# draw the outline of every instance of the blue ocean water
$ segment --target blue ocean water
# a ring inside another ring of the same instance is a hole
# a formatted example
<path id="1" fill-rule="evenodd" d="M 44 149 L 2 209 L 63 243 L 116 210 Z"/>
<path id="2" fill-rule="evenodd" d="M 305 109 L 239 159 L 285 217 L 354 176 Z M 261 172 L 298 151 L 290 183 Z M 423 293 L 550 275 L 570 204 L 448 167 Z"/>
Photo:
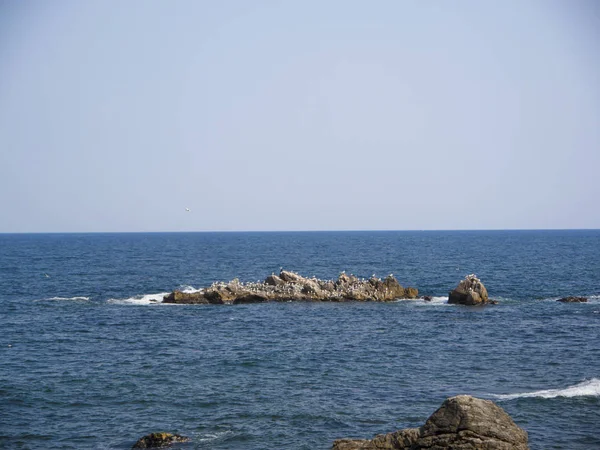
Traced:
<path id="1" fill-rule="evenodd" d="M 600 230 L 580 231 L 366 232 L 82 234 L 0 234 L 0 449 L 126 449 L 148 432 L 164 430 L 191 436 L 192 442 L 180 448 L 209 449 L 328 449 L 337 437 L 369 438 L 376 434 L 421 425 L 446 397 L 464 393 L 495 400 L 529 433 L 531 449 L 600 449 Z M 434 295 L 434 301 L 400 301 L 392 303 L 288 303 L 223 306 L 160 304 L 161 294 L 176 289 L 198 288 L 220 280 L 260 281 L 282 267 L 310 277 L 336 278 L 342 270 L 363 277 L 393 273 L 403 285 L 416 286 L 422 295 Z M 446 304 L 448 291 L 469 273 L 476 273 L 500 304 L 479 309 Z M 554 300 L 565 295 L 588 295 L 589 304 L 563 304 Z"/>

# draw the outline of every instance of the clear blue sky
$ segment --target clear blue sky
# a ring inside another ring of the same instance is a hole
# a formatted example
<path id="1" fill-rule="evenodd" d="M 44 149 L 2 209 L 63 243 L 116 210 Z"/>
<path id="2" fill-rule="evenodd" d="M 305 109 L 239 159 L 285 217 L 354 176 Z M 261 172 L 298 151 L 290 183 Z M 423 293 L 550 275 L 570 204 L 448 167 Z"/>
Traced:
<path id="1" fill-rule="evenodd" d="M 414 1 L 77 1 L 0 1 L 0 232 L 416 229 L 600 228 L 600 3 L 592 0 Z"/>

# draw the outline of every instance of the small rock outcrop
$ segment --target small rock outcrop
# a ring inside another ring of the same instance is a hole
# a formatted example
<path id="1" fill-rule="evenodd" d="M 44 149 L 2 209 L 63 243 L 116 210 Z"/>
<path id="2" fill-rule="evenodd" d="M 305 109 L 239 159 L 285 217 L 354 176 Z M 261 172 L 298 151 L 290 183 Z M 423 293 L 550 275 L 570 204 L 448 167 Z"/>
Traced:
<path id="1" fill-rule="evenodd" d="M 480 399 L 466 395 L 460 395 L 446 400 L 437 411 L 433 413 L 422 427 L 402 430 L 387 434 L 378 435 L 372 440 L 357 440 L 347 439 L 335 440 L 332 450 L 407 450 L 430 449 L 481 450 L 528 450 L 528 439 L 527 432 L 517 426 L 506 412 L 492 401 Z"/>
<path id="2" fill-rule="evenodd" d="M 571 296 L 567 297 L 561 298 L 557 300 L 558 302 L 569 303 L 585 303 L 589 300 L 588 299 L 584 297 L 577 297 Z"/>
<path id="3" fill-rule="evenodd" d="M 368 279 L 362 279 L 342 272 L 336 280 L 321 280 L 315 277 L 307 278 L 291 271 L 281 270 L 280 275 L 270 274 L 263 282 L 249 283 L 241 283 L 237 278 L 227 283 L 216 283 L 205 289 L 191 293 L 175 291 L 163 297 L 163 303 L 198 304 L 230 304 L 259 303 L 273 301 L 328 301 L 332 302 L 353 301 L 390 301 L 401 298 L 414 299 L 418 298 L 418 289 L 411 287 L 404 288 L 392 274 L 383 279 L 374 276 Z"/>
<path id="4" fill-rule="evenodd" d="M 189 293 L 176 290 L 163 298 L 163 302 L 168 303 L 173 303 L 196 304 L 206 304 L 210 303 L 209 299 L 204 296 L 204 293 L 200 292 Z"/>
<path id="5" fill-rule="evenodd" d="M 189 438 L 184 436 L 163 432 L 155 432 L 147 435 L 141 438 L 134 444 L 133 449 L 144 448 L 162 448 L 167 447 L 174 443 L 181 442 L 188 442 L 191 440 Z"/>
<path id="6" fill-rule="evenodd" d="M 454 290 L 449 293 L 449 298 L 448 303 L 451 304 L 474 305 L 480 305 L 488 303 L 492 303 L 494 304 L 497 302 L 490 301 L 487 290 L 481 281 L 474 274 L 470 274 L 463 279 Z"/>

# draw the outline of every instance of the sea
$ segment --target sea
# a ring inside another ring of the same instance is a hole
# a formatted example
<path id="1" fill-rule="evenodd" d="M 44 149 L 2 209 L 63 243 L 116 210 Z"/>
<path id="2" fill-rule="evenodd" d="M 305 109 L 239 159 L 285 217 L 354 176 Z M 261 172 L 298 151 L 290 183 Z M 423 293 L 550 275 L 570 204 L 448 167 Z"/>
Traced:
<path id="1" fill-rule="evenodd" d="M 142 436 L 159 430 L 190 436 L 191 442 L 173 447 L 191 449 L 329 449 L 337 438 L 364 438 L 422 424 L 450 395 L 467 394 L 494 401 L 528 432 L 530 449 L 600 449 L 600 230 L 424 231 L 27 234 L 0 234 L 0 449 L 129 449 Z M 304 275 L 334 280 L 343 271 L 362 277 L 394 275 L 403 286 L 413 286 L 433 300 L 400 300 L 392 302 L 305 303 L 301 302 L 236 305 L 170 305 L 161 303 L 163 295 L 175 289 L 194 291 L 220 280 L 258 281 L 283 268 Z M 498 306 L 470 307 L 447 304 L 448 294 L 467 274 L 477 274 Z M 587 296 L 588 303 L 559 303 L 558 297 Z"/>

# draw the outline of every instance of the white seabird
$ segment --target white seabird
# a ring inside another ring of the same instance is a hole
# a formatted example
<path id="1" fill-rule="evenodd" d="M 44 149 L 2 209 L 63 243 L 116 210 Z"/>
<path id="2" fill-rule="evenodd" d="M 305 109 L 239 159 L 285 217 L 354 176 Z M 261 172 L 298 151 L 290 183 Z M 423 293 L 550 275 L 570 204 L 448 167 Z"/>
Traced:
<path id="1" fill-rule="evenodd" d="M 186 208 L 188 207 L 185 208 L 186 212 L 191 212 L 190 208 Z"/>

